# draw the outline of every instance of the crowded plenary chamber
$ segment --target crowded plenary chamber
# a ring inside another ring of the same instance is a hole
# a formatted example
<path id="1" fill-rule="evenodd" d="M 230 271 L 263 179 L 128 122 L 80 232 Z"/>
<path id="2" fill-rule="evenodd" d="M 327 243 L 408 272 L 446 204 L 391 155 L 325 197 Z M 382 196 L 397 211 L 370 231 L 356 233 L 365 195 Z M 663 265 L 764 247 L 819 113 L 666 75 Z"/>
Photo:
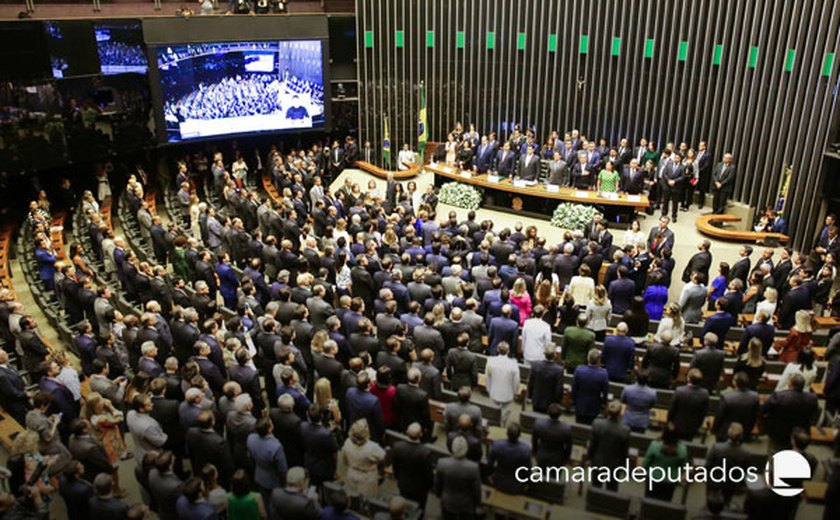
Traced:
<path id="1" fill-rule="evenodd" d="M 835 1 L 607 0 L 287 0 L 4 0 L 0 5 L 0 520 L 412 520 L 429 519 L 840 520 L 840 71 L 840 11 Z"/>

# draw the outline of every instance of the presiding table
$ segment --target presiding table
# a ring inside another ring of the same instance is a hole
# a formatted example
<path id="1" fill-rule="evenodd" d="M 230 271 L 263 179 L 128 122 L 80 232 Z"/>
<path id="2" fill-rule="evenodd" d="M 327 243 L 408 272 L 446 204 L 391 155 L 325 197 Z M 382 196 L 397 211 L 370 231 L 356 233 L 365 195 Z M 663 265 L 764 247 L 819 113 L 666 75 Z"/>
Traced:
<path id="1" fill-rule="evenodd" d="M 643 211 L 650 206 L 647 195 L 606 194 L 591 190 L 583 190 L 566 187 L 555 187 L 551 189 L 541 183 L 530 185 L 520 181 L 514 181 L 509 178 L 499 178 L 496 182 L 486 174 L 477 174 L 446 165 L 430 163 L 423 168 L 435 174 L 435 182 L 438 186 L 449 179 L 484 188 L 485 202 L 489 195 L 493 197 L 494 206 L 508 206 L 517 211 L 523 210 L 551 214 L 556 206 L 555 201 L 561 201 L 614 207 L 618 210 L 628 210 Z"/>

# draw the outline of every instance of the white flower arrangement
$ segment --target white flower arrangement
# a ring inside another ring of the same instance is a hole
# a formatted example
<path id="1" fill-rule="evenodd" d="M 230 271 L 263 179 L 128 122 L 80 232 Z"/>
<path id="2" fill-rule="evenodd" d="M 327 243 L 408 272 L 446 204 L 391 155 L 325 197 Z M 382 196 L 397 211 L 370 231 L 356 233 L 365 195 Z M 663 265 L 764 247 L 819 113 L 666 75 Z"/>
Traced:
<path id="1" fill-rule="evenodd" d="M 593 206 L 569 203 L 560 203 L 553 213 L 552 218 L 550 223 L 552 226 L 572 230 L 583 230 L 588 223 L 592 221 L 596 210 Z"/>
<path id="2" fill-rule="evenodd" d="M 480 207 L 483 198 L 481 189 L 469 185 L 457 182 L 450 182 L 442 186 L 439 193 L 439 202 L 448 205 L 470 210 L 474 210 Z"/>

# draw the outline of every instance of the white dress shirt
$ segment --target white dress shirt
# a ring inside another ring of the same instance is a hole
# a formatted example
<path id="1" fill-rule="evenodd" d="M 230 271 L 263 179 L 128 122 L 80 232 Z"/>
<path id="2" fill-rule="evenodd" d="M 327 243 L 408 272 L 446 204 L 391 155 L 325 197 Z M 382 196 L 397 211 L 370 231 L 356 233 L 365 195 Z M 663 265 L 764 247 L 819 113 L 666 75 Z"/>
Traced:
<path id="1" fill-rule="evenodd" d="M 539 361 L 545 359 L 545 347 L 551 343 L 551 326 L 541 318 L 529 318 L 524 323 L 522 329 L 522 346 L 524 359 L 529 362 Z"/>
<path id="2" fill-rule="evenodd" d="M 485 370 L 487 391 L 490 398 L 497 403 L 508 403 L 513 401 L 519 389 L 519 369 L 516 360 L 507 356 L 496 355 L 488 359 Z"/>

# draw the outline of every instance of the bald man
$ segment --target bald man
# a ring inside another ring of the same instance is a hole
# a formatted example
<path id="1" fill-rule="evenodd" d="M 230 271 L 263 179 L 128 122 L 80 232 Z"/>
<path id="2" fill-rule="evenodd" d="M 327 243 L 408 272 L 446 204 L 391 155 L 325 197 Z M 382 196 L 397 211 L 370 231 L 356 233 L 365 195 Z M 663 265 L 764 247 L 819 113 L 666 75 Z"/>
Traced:
<path id="1" fill-rule="evenodd" d="M 420 424 L 415 422 L 409 425 L 406 432 L 408 439 L 395 442 L 391 450 L 393 471 L 398 483 L 400 495 L 420 504 L 421 509 L 425 508 L 427 496 L 434 483 L 433 472 L 434 458 L 428 446 L 420 443 L 423 433 L 423 429 Z"/>

